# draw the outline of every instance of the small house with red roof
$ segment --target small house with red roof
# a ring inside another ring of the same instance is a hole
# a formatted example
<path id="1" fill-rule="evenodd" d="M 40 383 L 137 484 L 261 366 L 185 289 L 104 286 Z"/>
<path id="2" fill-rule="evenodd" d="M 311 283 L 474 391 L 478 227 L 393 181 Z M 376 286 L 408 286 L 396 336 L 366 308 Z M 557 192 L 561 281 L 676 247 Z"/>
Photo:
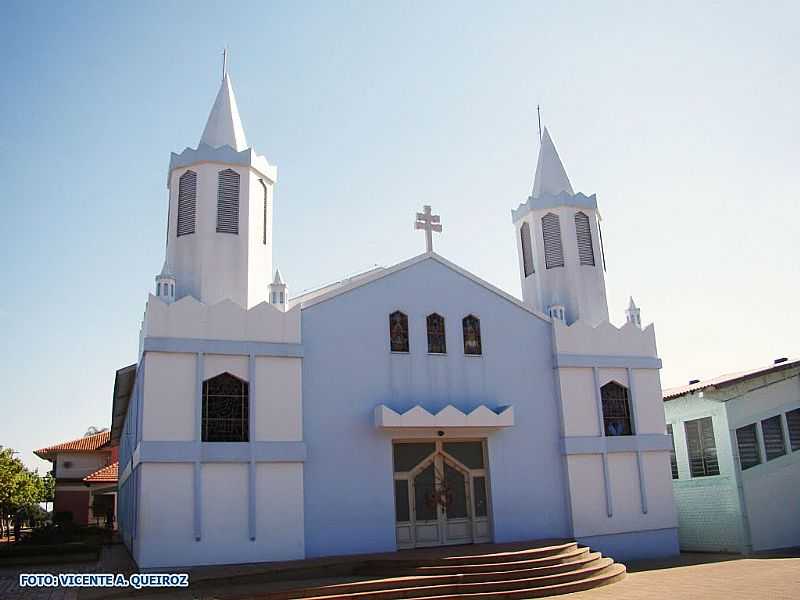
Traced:
<path id="1" fill-rule="evenodd" d="M 104 431 L 36 450 L 35 454 L 41 458 L 52 462 L 55 482 L 54 516 L 70 519 L 76 524 L 85 525 L 91 524 L 104 525 L 109 515 L 115 513 L 118 472 L 118 447 L 110 445 L 110 431 Z"/>

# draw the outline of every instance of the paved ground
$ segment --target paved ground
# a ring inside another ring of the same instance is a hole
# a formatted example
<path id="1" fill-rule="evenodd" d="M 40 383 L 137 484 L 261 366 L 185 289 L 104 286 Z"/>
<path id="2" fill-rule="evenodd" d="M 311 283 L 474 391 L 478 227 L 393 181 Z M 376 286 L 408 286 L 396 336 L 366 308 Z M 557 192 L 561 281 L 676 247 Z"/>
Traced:
<path id="1" fill-rule="evenodd" d="M 565 600 L 697 600 L 800 600 L 800 551 L 779 555 L 748 558 L 737 555 L 723 555 L 688 553 L 670 561 L 636 563 L 629 565 L 629 573 L 623 581 L 593 590 L 559 596 Z"/>
<path id="2" fill-rule="evenodd" d="M 631 563 L 625 580 L 602 588 L 558 597 L 567 600 L 761 600 L 800 600 L 800 550 L 786 554 L 746 558 L 736 555 L 693 554 L 689 553 L 668 561 Z M 99 563 L 85 563 L 25 569 L 16 568 L 0 569 L 0 600 L 63 600 L 94 599 L 107 597 L 103 590 L 29 589 L 20 590 L 17 586 L 18 572 L 105 572 L 123 570 L 124 560 L 106 553 Z M 167 598 L 179 600 L 224 600 L 263 590 L 265 586 L 253 583 L 235 585 L 229 580 L 215 585 L 207 581 L 200 589 L 153 591 L 125 594 L 114 594 L 114 598 L 135 598 L 139 600 L 163 600 Z"/>

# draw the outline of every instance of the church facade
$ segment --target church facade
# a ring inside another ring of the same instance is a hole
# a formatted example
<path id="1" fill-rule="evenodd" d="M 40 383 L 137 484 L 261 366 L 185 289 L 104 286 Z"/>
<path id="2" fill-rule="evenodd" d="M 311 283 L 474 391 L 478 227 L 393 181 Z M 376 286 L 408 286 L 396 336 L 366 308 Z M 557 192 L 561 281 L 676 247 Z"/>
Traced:
<path id="1" fill-rule="evenodd" d="M 532 195 L 512 213 L 523 293 L 521 301 L 436 254 L 431 247 L 419 256 L 292 298 L 280 273 L 272 271 L 272 202 L 277 170 L 247 144 L 230 80 L 226 73 L 198 146 L 172 155 L 169 171 L 168 235 L 165 262 L 146 304 L 137 363 L 116 372 L 111 439 L 119 446 L 119 526 L 126 545 L 141 568 L 272 561 L 444 545 L 571 537 L 620 559 L 673 555 L 678 549 L 670 466 L 671 441 L 666 433 L 654 329 L 643 325 L 632 301 L 623 328 L 609 323 L 596 197 L 574 192 L 547 130 L 543 134 Z M 442 227 L 427 206 L 417 222 L 429 237 Z"/>

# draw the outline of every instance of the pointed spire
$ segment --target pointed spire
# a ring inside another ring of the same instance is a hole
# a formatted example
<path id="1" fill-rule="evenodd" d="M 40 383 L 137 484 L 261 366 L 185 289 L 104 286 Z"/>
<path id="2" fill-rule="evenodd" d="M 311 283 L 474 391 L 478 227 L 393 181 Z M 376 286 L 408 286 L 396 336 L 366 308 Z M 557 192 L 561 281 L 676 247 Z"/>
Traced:
<path id="1" fill-rule="evenodd" d="M 635 310 L 637 307 L 632 297 L 632 295 L 629 299 L 628 311 L 629 310 Z"/>
<path id="2" fill-rule="evenodd" d="M 284 284 L 279 268 L 276 268 L 275 274 L 274 276 L 273 285 L 280 285 Z"/>
<path id="3" fill-rule="evenodd" d="M 637 327 L 641 329 L 641 311 L 636 305 L 631 295 L 628 307 L 625 312 L 626 318 L 626 322 L 633 323 Z"/>
<path id="4" fill-rule="evenodd" d="M 212 147 L 229 146 L 238 151 L 242 151 L 248 147 L 229 75 L 226 70 L 214 104 L 209 115 L 205 128 L 199 141 Z"/>
<path id="5" fill-rule="evenodd" d="M 545 194 L 557 195 L 563 192 L 573 195 L 574 193 L 565 170 L 550 136 L 546 126 L 543 132 L 532 194 L 532 198 L 538 198 Z"/>

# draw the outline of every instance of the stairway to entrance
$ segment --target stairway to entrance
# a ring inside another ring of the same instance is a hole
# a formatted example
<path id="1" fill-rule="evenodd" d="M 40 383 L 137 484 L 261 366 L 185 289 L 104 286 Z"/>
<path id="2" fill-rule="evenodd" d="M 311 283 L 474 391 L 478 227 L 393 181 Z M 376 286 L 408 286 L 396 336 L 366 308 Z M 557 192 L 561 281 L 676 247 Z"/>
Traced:
<path id="1" fill-rule="evenodd" d="M 573 541 L 558 540 L 523 544 L 490 544 L 406 551 L 371 557 L 363 557 L 355 564 L 352 572 L 356 579 L 350 582 L 299 587 L 260 594 L 253 597 L 262 600 L 291 600 L 295 599 L 336 600 L 347 598 L 369 600 L 390 600 L 410 598 L 445 600 L 460 598 L 483 600 L 539 598 L 586 590 L 616 582 L 625 577 L 626 567 Z"/>

